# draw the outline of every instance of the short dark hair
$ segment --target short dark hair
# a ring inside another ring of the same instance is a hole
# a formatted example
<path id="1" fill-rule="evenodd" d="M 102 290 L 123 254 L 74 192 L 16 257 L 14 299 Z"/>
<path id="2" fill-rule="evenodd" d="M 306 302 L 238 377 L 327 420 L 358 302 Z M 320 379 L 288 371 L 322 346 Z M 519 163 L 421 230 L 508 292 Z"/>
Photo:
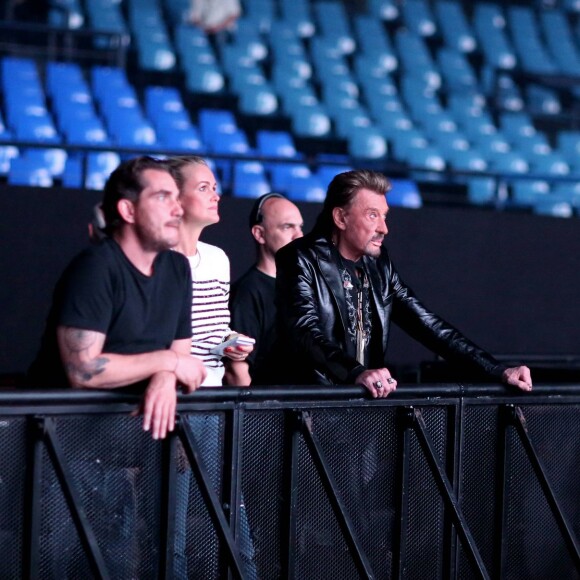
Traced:
<path id="1" fill-rule="evenodd" d="M 252 207 L 249 218 L 249 222 L 250 230 L 254 225 L 258 225 L 262 223 L 264 217 L 263 212 L 263 207 L 265 203 L 268 199 L 274 198 L 278 198 L 287 199 L 284 195 L 276 192 L 271 192 L 264 194 L 256 199 Z"/>
<path id="2" fill-rule="evenodd" d="M 180 191 L 182 190 L 184 182 L 182 171 L 185 167 L 192 165 L 202 165 L 209 167 L 207 161 L 202 157 L 195 155 L 184 155 L 182 156 L 177 156 L 166 159 L 170 167 L 171 167 L 172 173 Z"/>
<path id="3" fill-rule="evenodd" d="M 106 233 L 110 234 L 116 230 L 123 224 L 123 220 L 118 211 L 118 202 L 122 199 L 127 199 L 135 203 L 145 187 L 142 177 L 144 171 L 148 169 L 163 171 L 173 175 L 170 167 L 166 161 L 148 156 L 140 156 L 123 162 L 113 171 L 105 183 L 102 209 L 106 225 Z"/>
<path id="4" fill-rule="evenodd" d="M 340 173 L 333 178 L 328 187 L 323 207 L 318 217 L 314 230 L 317 234 L 330 238 L 334 229 L 333 210 L 337 207 L 346 208 L 351 205 L 356 194 L 362 189 L 367 189 L 382 195 L 387 193 L 392 187 L 391 183 L 383 174 L 369 170 L 361 169 Z"/>

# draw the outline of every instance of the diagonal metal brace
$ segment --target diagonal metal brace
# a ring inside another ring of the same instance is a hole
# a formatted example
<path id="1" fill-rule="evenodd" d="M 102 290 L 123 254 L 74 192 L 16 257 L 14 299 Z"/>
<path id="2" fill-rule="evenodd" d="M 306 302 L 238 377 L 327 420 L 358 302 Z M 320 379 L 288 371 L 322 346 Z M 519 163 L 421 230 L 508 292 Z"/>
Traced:
<path id="1" fill-rule="evenodd" d="M 558 526 L 572 558 L 577 569 L 580 573 L 580 554 L 579 545 L 574 533 L 573 529 L 568 522 L 551 486 L 545 469 L 534 446 L 529 434 L 525 417 L 521 407 L 510 407 L 512 422 L 521 440 L 529 460 L 532 466 Z"/>
<path id="2" fill-rule="evenodd" d="M 469 559 L 481 578 L 486 579 L 490 578 L 472 535 L 457 500 L 455 492 L 446 474 L 445 468 L 437 455 L 435 448 L 420 410 L 410 406 L 408 410 L 408 418 L 415 432 L 446 507 L 450 510 L 452 520 L 458 535 Z"/>
<path id="3" fill-rule="evenodd" d="M 72 476 L 56 433 L 55 420 L 50 417 L 40 417 L 38 421 L 38 426 L 47 449 L 48 454 L 52 463 L 69 507 L 72 518 L 79 534 L 81 543 L 87 555 L 93 572 L 99 579 L 106 580 L 110 577 L 95 535 L 91 526 Z"/>
<path id="4" fill-rule="evenodd" d="M 312 418 L 309 412 L 301 411 L 298 415 L 300 428 L 312 459 L 318 472 L 334 513 L 337 519 L 347 545 L 353 557 L 357 569 L 361 577 L 371 580 L 375 578 L 371 565 L 358 539 L 352 522 L 345 506 L 338 493 L 338 487 L 330 470 L 323 451 L 316 437 L 312 431 Z"/>
<path id="5" fill-rule="evenodd" d="M 177 433 L 181 441 L 196 479 L 213 524 L 220 539 L 227 546 L 226 555 L 234 577 L 243 580 L 243 564 L 230 527 L 222 509 L 220 501 L 215 492 L 209 477 L 200 451 L 194 436 L 186 421 L 178 421 L 177 426 Z"/>

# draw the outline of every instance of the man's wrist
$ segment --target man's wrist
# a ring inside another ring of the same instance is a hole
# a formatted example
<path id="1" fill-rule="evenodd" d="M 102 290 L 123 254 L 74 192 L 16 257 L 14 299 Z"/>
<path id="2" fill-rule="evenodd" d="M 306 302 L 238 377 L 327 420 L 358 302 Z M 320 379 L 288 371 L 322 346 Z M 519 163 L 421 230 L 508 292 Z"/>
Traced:
<path id="1" fill-rule="evenodd" d="M 176 374 L 179 364 L 179 357 L 178 353 L 171 349 L 167 349 L 166 362 L 164 366 L 164 370 L 171 373 Z"/>
<path id="2" fill-rule="evenodd" d="M 359 364 L 348 373 L 347 385 L 348 384 L 356 384 L 356 380 L 363 372 L 367 370 L 365 366 Z"/>

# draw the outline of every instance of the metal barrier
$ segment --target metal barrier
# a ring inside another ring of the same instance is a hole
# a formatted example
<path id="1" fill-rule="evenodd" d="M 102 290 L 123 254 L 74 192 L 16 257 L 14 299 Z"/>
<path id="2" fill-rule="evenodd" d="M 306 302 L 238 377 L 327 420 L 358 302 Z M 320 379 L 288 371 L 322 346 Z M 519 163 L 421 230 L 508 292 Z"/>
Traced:
<path id="1" fill-rule="evenodd" d="M 523 395 L 497 386 L 402 386 L 388 399 L 370 400 L 360 388 L 205 389 L 180 398 L 178 427 L 166 441 L 155 441 L 141 430 L 140 418 L 129 416 L 139 397 L 117 393 L 64 391 L 50 392 L 0 392 L 0 578 L 7 578 L 250 578 L 343 579 L 362 578 L 580 578 L 578 477 L 580 460 L 580 386 L 541 386 Z"/>

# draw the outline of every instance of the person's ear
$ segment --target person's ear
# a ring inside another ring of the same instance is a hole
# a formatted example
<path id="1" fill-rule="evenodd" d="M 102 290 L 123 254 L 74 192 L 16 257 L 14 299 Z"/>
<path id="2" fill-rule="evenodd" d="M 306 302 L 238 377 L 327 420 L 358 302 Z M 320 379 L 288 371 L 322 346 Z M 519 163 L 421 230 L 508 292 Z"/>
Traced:
<path id="1" fill-rule="evenodd" d="M 134 203 L 127 199 L 122 199 L 117 202 L 117 209 L 119 214 L 124 221 L 131 224 L 135 222 L 135 208 Z"/>
<path id="2" fill-rule="evenodd" d="M 264 227 L 260 225 L 254 225 L 251 230 L 251 232 L 253 236 L 257 243 L 263 245 L 266 243 L 264 235 Z"/>
<path id="3" fill-rule="evenodd" d="M 345 214 L 344 209 L 339 207 L 335 207 L 332 211 L 332 215 L 334 223 L 337 228 L 341 230 L 346 230 Z"/>

